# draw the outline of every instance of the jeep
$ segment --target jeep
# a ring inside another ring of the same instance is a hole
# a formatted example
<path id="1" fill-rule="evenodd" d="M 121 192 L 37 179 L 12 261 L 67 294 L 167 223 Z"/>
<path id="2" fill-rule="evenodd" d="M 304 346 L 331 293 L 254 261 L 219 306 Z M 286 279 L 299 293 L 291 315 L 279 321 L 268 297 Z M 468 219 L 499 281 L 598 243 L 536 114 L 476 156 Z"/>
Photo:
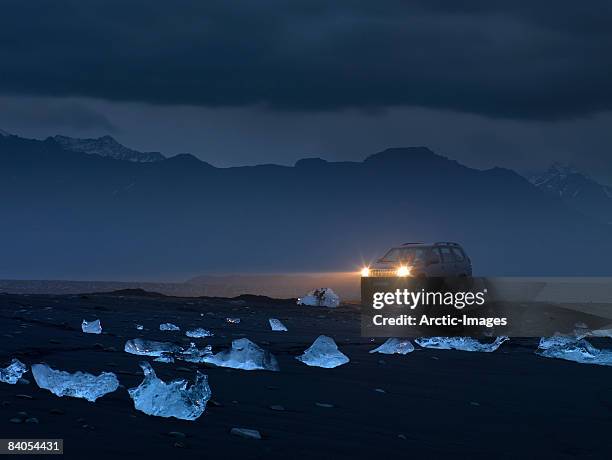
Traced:
<path id="1" fill-rule="evenodd" d="M 471 261 L 462 247 L 456 242 L 436 242 L 434 243 L 406 243 L 400 246 L 392 248 L 371 267 L 364 267 L 361 272 L 361 277 L 403 277 L 426 278 L 472 277 L 472 268 Z"/>

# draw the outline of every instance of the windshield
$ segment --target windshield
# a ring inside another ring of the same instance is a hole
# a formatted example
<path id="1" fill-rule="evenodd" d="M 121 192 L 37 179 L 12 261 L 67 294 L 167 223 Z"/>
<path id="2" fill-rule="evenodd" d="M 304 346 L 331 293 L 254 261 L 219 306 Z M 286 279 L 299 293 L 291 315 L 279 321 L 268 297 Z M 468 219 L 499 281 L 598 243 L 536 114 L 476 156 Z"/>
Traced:
<path id="1" fill-rule="evenodd" d="M 382 261 L 387 262 L 406 262 L 413 263 L 416 261 L 424 261 L 427 249 L 420 247 L 409 247 L 405 248 L 394 248 L 389 251 L 383 256 Z"/>

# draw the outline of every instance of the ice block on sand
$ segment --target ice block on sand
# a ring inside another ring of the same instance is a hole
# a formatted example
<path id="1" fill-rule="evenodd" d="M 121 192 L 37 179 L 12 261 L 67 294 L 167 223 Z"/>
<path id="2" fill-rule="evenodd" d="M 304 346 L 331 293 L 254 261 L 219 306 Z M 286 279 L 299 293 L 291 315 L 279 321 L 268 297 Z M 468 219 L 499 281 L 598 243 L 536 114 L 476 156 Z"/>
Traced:
<path id="1" fill-rule="evenodd" d="M 101 334 L 102 330 L 101 324 L 99 319 L 95 319 L 97 320 L 89 322 L 85 320 L 82 321 L 82 330 L 84 333 L 97 334 Z"/>
<path id="2" fill-rule="evenodd" d="M 222 351 L 214 355 L 205 361 L 220 367 L 226 367 L 245 370 L 262 370 L 279 371 L 279 366 L 275 357 L 268 351 L 263 349 L 248 339 L 242 338 L 233 341 L 231 348 Z"/>
<path id="3" fill-rule="evenodd" d="M 269 321 L 270 326 L 272 331 L 287 331 L 287 329 L 285 325 L 279 320 L 275 318 L 270 318 Z"/>
<path id="4" fill-rule="evenodd" d="M 298 299 L 297 303 L 298 305 L 315 306 L 321 306 L 333 308 L 338 307 L 340 303 L 340 299 L 338 295 L 330 288 L 321 288 L 310 291 L 307 295 L 303 297 Z"/>
<path id="5" fill-rule="evenodd" d="M 498 349 L 501 344 L 510 339 L 507 337 L 503 336 L 501 337 L 497 337 L 493 343 L 482 343 L 476 339 L 469 337 L 427 337 L 415 339 L 415 342 L 420 346 L 424 348 L 428 348 L 448 350 L 454 349 L 455 350 L 475 352 L 492 352 Z"/>
<path id="6" fill-rule="evenodd" d="M 13 358 L 11 362 L 8 366 L 4 368 L 0 368 L 0 382 L 11 384 L 15 384 L 22 376 L 27 370 L 27 366 L 23 363 L 17 359 Z"/>
<path id="7" fill-rule="evenodd" d="M 180 379 L 171 381 L 167 383 L 157 377 L 154 370 L 149 363 L 143 361 L 140 365 L 144 373 L 144 379 L 140 385 L 127 391 L 134 402 L 135 408 L 149 415 L 164 417 L 172 417 L 184 420 L 195 420 L 204 413 L 207 402 L 211 396 L 211 391 L 205 374 L 197 372 L 195 382 L 190 387 L 186 380 Z"/>
<path id="8" fill-rule="evenodd" d="M 114 373 L 104 372 L 97 376 L 91 374 L 78 371 L 74 373 L 51 369 L 47 364 L 34 364 L 32 367 L 32 373 L 36 382 L 40 388 L 46 389 L 56 395 L 61 397 L 66 396 L 85 399 L 92 402 L 108 393 L 115 391 L 119 386 L 119 381 Z"/>
<path id="9" fill-rule="evenodd" d="M 198 338 L 209 337 L 214 335 L 213 333 L 203 328 L 195 328 L 197 329 L 187 330 L 186 333 L 185 333 L 187 337 L 194 338 Z"/>
<path id="10" fill-rule="evenodd" d="M 158 357 L 168 353 L 174 353 L 182 351 L 180 346 L 171 343 L 155 341 L 137 338 L 126 341 L 124 348 L 124 351 L 131 354 Z"/>
<path id="11" fill-rule="evenodd" d="M 396 354 L 401 354 L 403 355 L 414 351 L 414 347 L 409 339 L 390 338 L 378 347 L 374 349 L 369 351 L 369 353 Z"/>
<path id="12" fill-rule="evenodd" d="M 334 368 L 349 362 L 349 358 L 341 352 L 339 350 L 335 342 L 332 338 L 322 335 L 321 334 L 313 343 L 301 356 L 295 358 L 307 365 L 326 368 Z"/>
<path id="13" fill-rule="evenodd" d="M 591 364 L 612 366 L 612 350 L 602 350 L 595 347 L 586 340 L 572 337 L 554 336 L 556 337 L 542 338 L 541 339 L 536 353 L 544 357 L 561 359 L 584 364 Z"/>

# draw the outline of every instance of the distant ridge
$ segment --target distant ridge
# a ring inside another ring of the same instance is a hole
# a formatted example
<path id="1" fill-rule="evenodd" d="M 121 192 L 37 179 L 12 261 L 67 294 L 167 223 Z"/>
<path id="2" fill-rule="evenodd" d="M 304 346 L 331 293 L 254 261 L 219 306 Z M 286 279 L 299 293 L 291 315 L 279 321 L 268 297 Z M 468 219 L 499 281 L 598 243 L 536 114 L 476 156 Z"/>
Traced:
<path id="1" fill-rule="evenodd" d="M 140 288 L 128 288 L 124 289 L 115 290 L 110 292 L 97 292 L 86 294 L 84 295 L 93 295 L 116 296 L 122 296 L 145 297 L 150 297 L 154 298 L 165 297 L 169 297 L 166 295 L 158 292 L 150 291 Z"/>

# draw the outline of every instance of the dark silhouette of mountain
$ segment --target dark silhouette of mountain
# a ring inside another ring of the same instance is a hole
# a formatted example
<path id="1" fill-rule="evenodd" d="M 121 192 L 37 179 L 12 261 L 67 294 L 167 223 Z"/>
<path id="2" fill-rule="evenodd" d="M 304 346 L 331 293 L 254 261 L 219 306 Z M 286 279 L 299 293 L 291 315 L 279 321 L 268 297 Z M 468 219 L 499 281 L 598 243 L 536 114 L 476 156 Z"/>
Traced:
<path id="1" fill-rule="evenodd" d="M 573 208 L 586 215 L 594 218 L 606 224 L 612 225 L 612 187 L 601 184 L 582 173 L 572 166 L 554 163 L 546 172 L 532 175 L 529 180 L 536 186 L 545 192 L 558 197 Z"/>
<path id="2" fill-rule="evenodd" d="M 160 152 L 140 152 L 126 147 L 119 143 L 112 137 L 107 135 L 102 137 L 90 139 L 82 139 L 56 135 L 52 139 L 67 150 L 117 159 L 138 162 L 152 162 L 164 160 L 165 158 Z"/>
<path id="3" fill-rule="evenodd" d="M 610 275 L 612 270 L 605 254 L 612 254 L 609 228 L 573 210 L 557 197 L 542 192 L 517 173 L 503 168 L 476 171 L 422 147 L 388 149 L 359 162 L 329 162 L 318 159 L 300 160 L 294 167 L 267 165 L 218 169 L 188 154 L 148 163 L 124 161 L 67 150 L 52 139 L 38 141 L 9 136 L 0 138 L 0 214 L 3 218 L 0 258 L 0 278 L 145 279 L 185 279 L 201 273 L 295 272 L 357 270 L 362 263 L 381 255 L 389 246 L 408 241 L 455 240 L 462 243 L 471 256 L 476 275 Z"/>
<path id="4" fill-rule="evenodd" d="M 123 296 L 146 297 L 153 298 L 168 297 L 161 293 L 150 291 L 140 288 L 128 288 L 126 289 L 122 289 L 116 290 L 109 292 L 104 292 L 92 293 L 88 295 L 116 296 Z"/>

